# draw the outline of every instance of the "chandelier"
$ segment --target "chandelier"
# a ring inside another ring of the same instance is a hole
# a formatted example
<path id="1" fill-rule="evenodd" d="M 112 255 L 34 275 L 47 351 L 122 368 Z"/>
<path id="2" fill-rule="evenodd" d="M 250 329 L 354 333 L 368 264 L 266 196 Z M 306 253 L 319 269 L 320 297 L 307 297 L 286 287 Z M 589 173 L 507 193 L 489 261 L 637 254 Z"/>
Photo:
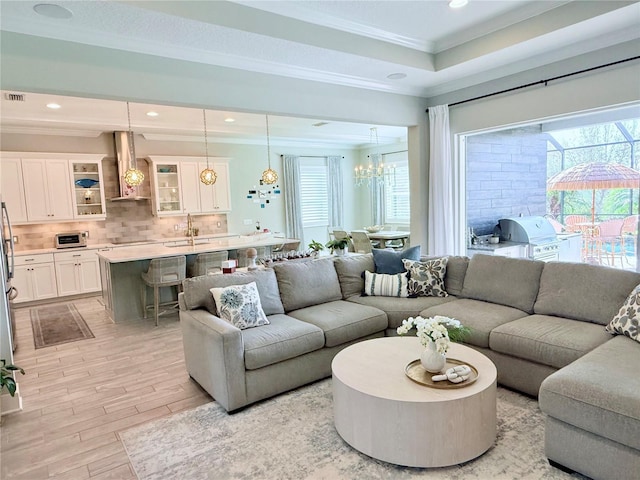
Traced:
<path id="1" fill-rule="evenodd" d="M 361 186 L 365 184 L 370 187 L 374 184 L 381 185 L 395 182 L 395 165 L 386 165 L 383 163 L 379 163 L 375 164 L 371 163 L 367 166 L 359 165 L 355 167 L 355 175 L 354 177 L 356 186 Z M 373 137 L 375 134 L 375 139 L 376 151 L 379 145 L 377 128 L 373 127 L 370 130 L 370 143 L 373 143 Z M 376 162 L 380 156 L 380 154 L 376 154 Z"/>
<path id="2" fill-rule="evenodd" d="M 266 119 L 267 144 L 268 160 L 268 168 L 262 174 L 260 182 L 263 184 L 271 185 L 276 183 L 278 180 L 278 174 L 271 168 L 270 159 L 270 149 L 269 128 L 268 115 L 265 115 Z"/>
<path id="3" fill-rule="evenodd" d="M 126 184 L 132 187 L 139 186 L 144 179 L 144 175 L 137 167 L 137 162 L 134 144 L 133 133 L 131 129 L 130 112 L 129 102 L 127 101 L 128 130 L 127 134 L 131 165 L 124 173 L 124 180 Z"/>
<path id="4" fill-rule="evenodd" d="M 205 143 L 206 159 L 207 165 L 205 169 L 200 172 L 200 180 L 203 184 L 208 185 L 214 185 L 217 179 L 217 175 L 215 171 L 209 167 L 208 142 L 207 137 L 206 114 L 205 110 L 203 108 L 203 113 L 204 133 Z"/>

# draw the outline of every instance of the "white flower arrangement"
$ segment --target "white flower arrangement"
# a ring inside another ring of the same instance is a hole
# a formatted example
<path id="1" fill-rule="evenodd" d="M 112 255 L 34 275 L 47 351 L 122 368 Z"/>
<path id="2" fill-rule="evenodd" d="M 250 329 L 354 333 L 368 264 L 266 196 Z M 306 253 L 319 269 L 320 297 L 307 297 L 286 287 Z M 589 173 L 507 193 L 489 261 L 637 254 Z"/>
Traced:
<path id="1" fill-rule="evenodd" d="M 425 348 L 431 341 L 435 342 L 437 351 L 442 354 L 445 354 L 449 348 L 451 341 L 459 341 L 467 335 L 470 331 L 468 327 L 464 327 L 458 320 L 443 316 L 437 315 L 433 317 L 425 318 L 420 316 L 416 317 L 410 317 L 402 322 L 402 325 L 397 328 L 398 335 L 406 335 L 414 326 L 417 330 L 416 334 L 422 344 Z"/>

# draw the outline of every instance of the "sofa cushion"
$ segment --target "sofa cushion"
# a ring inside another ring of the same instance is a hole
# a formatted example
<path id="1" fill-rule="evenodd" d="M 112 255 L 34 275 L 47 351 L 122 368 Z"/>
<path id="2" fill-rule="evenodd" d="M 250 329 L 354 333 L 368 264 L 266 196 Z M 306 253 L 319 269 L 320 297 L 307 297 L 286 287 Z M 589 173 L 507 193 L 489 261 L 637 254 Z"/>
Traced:
<path id="1" fill-rule="evenodd" d="M 475 346 L 489 348 L 489 336 L 491 331 L 495 328 L 501 325 L 526 316 L 525 312 L 514 308 L 493 303 L 470 299 L 456 299 L 456 300 L 427 308 L 419 313 L 425 318 L 437 315 L 441 315 L 459 320 L 465 326 L 469 327 L 471 331 L 468 337 L 465 338 L 464 342 Z"/>
<path id="2" fill-rule="evenodd" d="M 402 321 L 410 317 L 418 316 L 420 312 L 426 308 L 455 300 L 455 297 L 450 296 L 446 297 L 427 297 L 405 298 L 375 297 L 367 296 L 353 295 L 346 300 L 361 305 L 366 305 L 377 308 L 384 311 L 387 315 L 388 319 L 388 328 L 394 329 L 401 325 Z"/>
<path id="3" fill-rule="evenodd" d="M 539 406 L 544 413 L 561 421 L 640 451 L 640 402 L 637 397 L 640 390 L 640 376 L 637 369 L 640 364 L 640 345 L 632 340 L 623 336 L 617 336 L 565 367 L 546 378 L 541 385 L 539 395 Z"/>
<path id="4" fill-rule="evenodd" d="M 388 325 L 387 315 L 377 308 L 360 305 L 342 300 L 338 300 L 293 311 L 287 315 L 312 324 L 322 329 L 325 337 L 325 346 L 330 347 L 339 345 L 385 330 Z"/>
<path id="5" fill-rule="evenodd" d="M 574 263 L 550 262 L 544 265 L 540 283 L 540 290 L 534 306 L 535 313 L 558 316 L 607 325 L 618 311 L 633 288 L 640 283 L 640 273 L 625 271 L 608 267 Z"/>
<path id="6" fill-rule="evenodd" d="M 557 368 L 562 368 L 612 338 L 599 325 L 558 317 L 542 315 L 531 315 L 496 327 L 490 334 L 489 345 L 491 349 L 495 351 Z"/>
<path id="7" fill-rule="evenodd" d="M 420 260 L 420 246 L 419 245 L 400 251 L 396 251 L 388 249 L 374 249 L 372 250 L 376 273 L 393 274 L 401 273 L 405 271 L 402 261 L 404 259 L 408 259 L 416 261 Z"/>
<path id="8" fill-rule="evenodd" d="M 474 255 L 469 263 L 463 285 L 462 296 L 468 298 L 509 306 L 533 314 L 533 308 L 538 292 L 542 270 L 545 262 L 488 255 Z"/>
<path id="9" fill-rule="evenodd" d="M 226 287 L 217 287 L 211 288 L 211 292 L 214 297 L 219 317 L 229 322 L 241 330 L 244 329 L 261 326 L 269 324 L 261 305 L 255 281 L 244 285 L 234 285 Z"/>
<path id="10" fill-rule="evenodd" d="M 640 285 L 637 285 L 627 298 L 617 314 L 609 323 L 605 328 L 606 331 L 613 334 L 619 334 L 624 335 L 636 341 L 640 342 Z"/>
<path id="11" fill-rule="evenodd" d="M 448 259 L 447 257 L 442 257 L 419 262 L 410 260 L 403 259 L 403 264 L 409 275 L 408 287 L 409 297 L 428 296 L 433 296 L 444 297 L 448 296 L 444 282 Z"/>
<path id="12" fill-rule="evenodd" d="M 364 286 L 364 281 L 362 275 L 363 271 L 368 271 L 373 272 L 375 268 L 373 260 L 373 254 L 369 253 L 370 254 L 341 256 L 335 257 L 334 264 L 339 280 L 343 299 L 347 299 L 350 296 L 362 293 Z"/>
<path id="13" fill-rule="evenodd" d="M 280 298 L 275 272 L 271 269 L 260 269 L 255 271 L 243 272 L 237 272 L 230 274 L 215 274 L 188 278 L 183 281 L 184 299 L 186 308 L 190 310 L 203 307 L 212 314 L 217 316 L 217 310 L 214 299 L 210 291 L 213 288 L 245 284 L 255 281 L 260 297 L 262 308 L 266 315 L 284 313 L 284 308 Z"/>
<path id="14" fill-rule="evenodd" d="M 323 348 L 324 344 L 324 335 L 321 329 L 309 323 L 300 321 L 286 315 L 278 314 L 269 317 L 270 324 L 260 328 L 256 328 L 243 331 L 245 368 L 249 370 L 256 369 L 292 358 Z"/>
<path id="15" fill-rule="evenodd" d="M 364 294 L 370 296 L 404 297 L 408 297 L 408 279 L 406 273 L 400 273 L 393 275 L 380 274 L 364 271 L 365 277 L 364 290 Z"/>
<path id="16" fill-rule="evenodd" d="M 464 280 L 469 263 L 470 258 L 463 256 L 449 256 L 448 259 L 445 280 L 445 290 L 451 295 L 460 296 L 462 292 Z"/>
<path id="17" fill-rule="evenodd" d="M 286 312 L 310 306 L 342 299 L 342 293 L 332 257 L 308 262 L 287 262 L 274 266 L 282 303 Z"/>

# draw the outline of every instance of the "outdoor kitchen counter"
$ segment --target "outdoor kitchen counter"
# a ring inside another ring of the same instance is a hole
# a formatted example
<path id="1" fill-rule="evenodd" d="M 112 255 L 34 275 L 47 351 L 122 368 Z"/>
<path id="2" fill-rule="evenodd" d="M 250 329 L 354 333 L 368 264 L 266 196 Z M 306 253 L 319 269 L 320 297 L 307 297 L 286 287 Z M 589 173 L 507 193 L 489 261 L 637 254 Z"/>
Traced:
<path id="1" fill-rule="evenodd" d="M 517 258 L 526 257 L 527 244 L 518 242 L 508 241 L 501 241 L 496 244 L 483 243 L 467 246 L 467 256 L 471 257 L 475 254 L 499 255 Z"/>
<path id="2" fill-rule="evenodd" d="M 151 259 L 182 255 L 186 255 L 188 263 L 192 262 L 199 253 L 242 249 L 252 247 L 280 246 L 284 244 L 300 242 L 300 240 L 261 234 L 228 238 L 215 239 L 207 243 L 183 246 L 170 246 L 153 244 L 149 245 L 131 246 L 116 248 L 112 250 L 98 252 L 102 285 L 102 295 L 105 306 L 111 317 L 117 323 L 135 320 L 143 318 L 144 314 L 141 297 L 142 289 L 144 285 L 141 278 L 141 273 L 147 270 Z M 175 299 L 175 288 L 163 288 L 161 292 L 160 303 L 170 302 Z M 149 292 L 148 299 L 152 299 L 153 295 Z"/>

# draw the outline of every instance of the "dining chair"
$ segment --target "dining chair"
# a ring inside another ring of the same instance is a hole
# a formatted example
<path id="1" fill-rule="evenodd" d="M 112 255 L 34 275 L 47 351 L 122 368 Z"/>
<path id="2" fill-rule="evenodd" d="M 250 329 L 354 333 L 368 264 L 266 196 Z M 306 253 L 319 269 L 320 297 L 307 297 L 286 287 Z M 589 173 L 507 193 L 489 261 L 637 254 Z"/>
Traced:
<path id="1" fill-rule="evenodd" d="M 372 253 L 372 245 L 370 239 L 365 231 L 351 231 L 351 239 L 353 243 L 355 253 Z"/>
<path id="2" fill-rule="evenodd" d="M 334 228 L 333 233 L 335 240 L 346 239 L 348 243 L 348 251 L 350 252 L 354 252 L 354 246 L 352 241 L 348 233 L 344 230 L 335 229 Z"/>

